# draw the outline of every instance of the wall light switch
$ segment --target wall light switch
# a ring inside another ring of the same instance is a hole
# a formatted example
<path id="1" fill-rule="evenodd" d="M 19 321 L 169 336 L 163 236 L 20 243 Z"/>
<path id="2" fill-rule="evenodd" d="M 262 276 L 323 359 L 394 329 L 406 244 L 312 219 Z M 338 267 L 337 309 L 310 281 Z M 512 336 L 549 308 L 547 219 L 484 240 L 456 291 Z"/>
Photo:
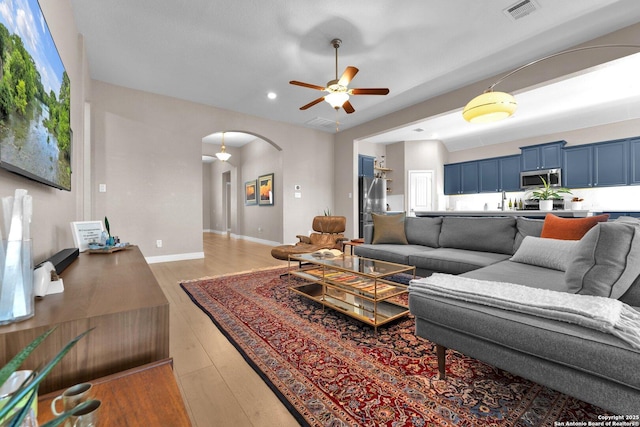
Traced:
<path id="1" fill-rule="evenodd" d="M 294 195 L 294 197 L 299 199 L 300 198 L 302 197 L 301 192 L 295 192 Z"/>
<path id="2" fill-rule="evenodd" d="M 106 184 L 99 184 L 99 192 L 103 193 L 106 192 Z"/>

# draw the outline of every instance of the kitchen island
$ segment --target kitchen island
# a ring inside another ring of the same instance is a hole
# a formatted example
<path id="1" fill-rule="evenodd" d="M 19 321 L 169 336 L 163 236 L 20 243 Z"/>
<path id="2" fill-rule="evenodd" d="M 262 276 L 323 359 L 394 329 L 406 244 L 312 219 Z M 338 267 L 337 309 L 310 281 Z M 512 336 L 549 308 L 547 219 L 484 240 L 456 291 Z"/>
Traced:
<path id="1" fill-rule="evenodd" d="M 576 218 L 592 216 L 598 213 L 590 210 L 555 210 L 551 211 L 531 210 L 479 210 L 475 211 L 471 210 L 453 210 L 449 211 L 416 211 L 414 216 L 421 217 L 457 216 L 485 217 L 504 216 L 521 216 L 529 218 L 544 218 L 549 212 L 560 217 L 574 217 Z"/>

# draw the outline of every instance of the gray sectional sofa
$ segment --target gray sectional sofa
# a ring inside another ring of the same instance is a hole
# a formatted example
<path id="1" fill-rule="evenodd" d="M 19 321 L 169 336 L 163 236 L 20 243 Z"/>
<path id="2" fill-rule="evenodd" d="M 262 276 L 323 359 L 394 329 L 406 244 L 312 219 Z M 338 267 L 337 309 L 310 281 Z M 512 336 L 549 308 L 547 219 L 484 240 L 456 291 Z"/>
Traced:
<path id="1" fill-rule="evenodd" d="M 445 350 L 449 348 L 618 414 L 635 415 L 640 413 L 640 350 L 612 335 L 578 325 L 489 306 L 471 301 L 462 301 L 444 297 L 424 295 L 410 291 L 409 302 L 411 313 L 416 317 L 416 334 L 436 343 L 441 376 L 445 374 Z M 578 250 L 565 245 L 542 253 L 543 262 L 529 261 L 525 252 L 536 246 L 528 243 L 541 241 L 546 243 L 551 239 L 538 239 L 545 221 L 518 217 L 445 217 L 436 218 L 406 218 L 404 224 L 406 243 L 390 243 L 372 244 L 375 229 L 371 226 L 365 229 L 365 244 L 355 247 L 354 253 L 360 256 L 417 266 L 417 276 L 425 277 L 435 272 L 452 274 L 475 279 L 519 284 L 531 287 L 566 292 L 591 293 L 584 289 L 567 291 L 567 280 L 590 281 L 590 286 L 598 287 L 600 282 L 613 281 L 616 285 L 625 280 L 631 284 L 613 291 L 611 295 L 640 312 L 640 279 L 637 267 L 632 266 L 640 257 L 639 237 L 625 240 L 617 236 L 600 239 L 600 252 L 594 255 L 580 240 L 566 244 L 582 245 L 583 257 L 624 258 L 622 268 L 615 261 L 605 260 L 603 265 L 585 267 L 573 258 Z M 612 227 L 599 224 L 597 230 L 611 230 Z M 518 251 L 528 235 L 527 246 Z M 640 224 L 634 224 L 630 229 L 640 230 Z M 588 235 L 592 241 L 595 230 Z M 626 262 L 632 267 L 625 270 Z"/>

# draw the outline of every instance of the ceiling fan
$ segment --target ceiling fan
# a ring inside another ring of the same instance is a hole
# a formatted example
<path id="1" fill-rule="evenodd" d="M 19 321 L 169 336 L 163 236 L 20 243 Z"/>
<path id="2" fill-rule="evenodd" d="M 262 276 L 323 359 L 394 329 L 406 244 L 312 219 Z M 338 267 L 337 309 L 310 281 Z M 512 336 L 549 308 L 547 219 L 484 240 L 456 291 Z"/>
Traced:
<path id="1" fill-rule="evenodd" d="M 325 100 L 336 110 L 343 108 L 347 114 L 352 114 L 355 110 L 349 101 L 349 95 L 386 95 L 390 92 L 388 88 L 357 88 L 349 89 L 347 86 L 359 70 L 355 67 L 351 66 L 347 67 L 340 78 L 338 78 L 338 49 L 342 42 L 340 39 L 332 39 L 331 44 L 335 49 L 335 79 L 328 82 L 325 87 L 293 80 L 290 84 L 327 92 L 329 93 L 301 107 L 300 110 L 305 110 Z"/>

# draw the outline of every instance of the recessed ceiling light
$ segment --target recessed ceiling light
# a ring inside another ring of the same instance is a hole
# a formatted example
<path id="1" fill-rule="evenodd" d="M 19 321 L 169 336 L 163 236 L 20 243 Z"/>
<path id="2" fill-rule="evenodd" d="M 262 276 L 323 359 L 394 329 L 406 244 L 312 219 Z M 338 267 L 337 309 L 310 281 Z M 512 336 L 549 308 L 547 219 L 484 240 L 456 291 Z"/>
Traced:
<path id="1" fill-rule="evenodd" d="M 277 98 L 277 94 L 274 92 L 269 92 L 267 95 L 268 98 L 272 100 L 276 99 Z"/>

